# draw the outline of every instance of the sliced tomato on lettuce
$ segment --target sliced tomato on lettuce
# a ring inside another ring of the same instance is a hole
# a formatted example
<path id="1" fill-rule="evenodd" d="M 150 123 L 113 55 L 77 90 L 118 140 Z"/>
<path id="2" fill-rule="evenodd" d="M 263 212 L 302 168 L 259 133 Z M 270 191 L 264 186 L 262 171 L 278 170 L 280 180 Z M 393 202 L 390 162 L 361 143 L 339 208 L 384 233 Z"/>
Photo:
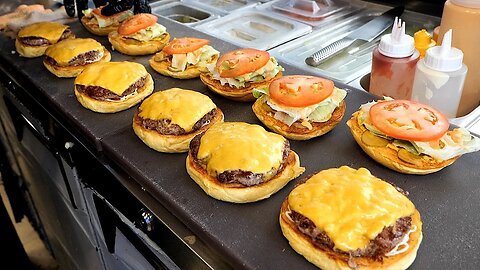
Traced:
<path id="1" fill-rule="evenodd" d="M 205 39 L 196 38 L 184 37 L 186 38 L 181 38 L 175 39 L 168 44 L 168 45 L 163 48 L 163 52 L 170 55 L 175 54 L 185 54 L 191 52 L 192 52 L 200 48 L 209 43 L 209 41 Z"/>
<path id="2" fill-rule="evenodd" d="M 269 87 L 269 92 L 270 98 L 277 103 L 285 106 L 294 107 L 304 107 L 319 103 L 331 95 L 333 91 L 334 87 L 333 81 L 318 77 L 301 75 L 291 75 L 289 76 L 285 76 L 272 81 Z"/>
<path id="3" fill-rule="evenodd" d="M 370 122 L 380 131 L 391 137 L 404 140 L 425 142 L 437 140 L 443 136 L 447 131 L 449 127 L 449 123 L 447 119 L 442 113 L 427 105 L 412 101 L 406 100 L 391 100 L 389 101 L 379 102 L 371 107 L 369 113 Z"/>
<path id="4" fill-rule="evenodd" d="M 244 48 L 229 52 L 221 56 L 217 61 L 216 68 L 222 78 L 232 78 L 249 73 L 253 72 L 257 70 L 266 65 L 270 58 L 270 56 L 268 52 L 251 48 Z"/>
<path id="5" fill-rule="evenodd" d="M 120 25 L 118 29 L 118 33 L 122 35 L 130 35 L 135 33 L 141 30 L 153 25 L 157 22 L 158 18 L 154 15 L 146 13 L 142 13 L 134 15 L 128 18 Z"/>

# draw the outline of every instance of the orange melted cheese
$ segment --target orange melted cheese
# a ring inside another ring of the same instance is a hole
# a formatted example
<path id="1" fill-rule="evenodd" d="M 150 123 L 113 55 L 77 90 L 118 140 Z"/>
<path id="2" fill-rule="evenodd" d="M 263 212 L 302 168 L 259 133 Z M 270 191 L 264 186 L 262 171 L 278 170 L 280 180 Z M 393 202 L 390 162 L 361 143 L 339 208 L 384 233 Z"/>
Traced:
<path id="1" fill-rule="evenodd" d="M 289 194 L 288 199 L 290 209 L 302 214 L 314 222 L 317 227 L 324 231 L 334 243 L 336 248 L 345 251 L 365 248 L 371 240 L 375 238 L 386 226 L 393 225 L 399 218 L 412 215 L 415 209 L 413 203 L 405 196 L 399 192 L 391 185 L 372 175 L 367 169 L 363 168 L 356 170 L 346 166 L 322 171 L 314 175 L 304 184 L 299 185 Z"/>
<path id="2" fill-rule="evenodd" d="M 143 65 L 133 62 L 123 61 L 125 62 L 104 62 L 96 63 L 87 67 L 75 80 L 75 84 L 87 86 L 98 86 L 107 89 L 120 96 L 125 90 L 139 79 L 148 75 L 148 73 Z"/>
<path id="3" fill-rule="evenodd" d="M 20 38 L 29 37 L 38 37 L 47 39 L 51 44 L 56 44 L 61 37 L 63 33 L 68 27 L 68 26 L 53 22 L 38 22 L 40 23 L 35 23 L 27 26 L 23 28 L 19 31 L 17 36 Z"/>
<path id="4" fill-rule="evenodd" d="M 157 92 L 152 95 L 145 100 L 140 107 L 140 111 L 139 116 L 143 118 L 155 120 L 166 119 L 170 119 L 173 123 L 178 125 L 188 132 L 192 130 L 193 125 L 205 115 L 216 107 L 209 97 L 194 91 L 177 88 L 173 88 L 168 90 Z"/>
<path id="5" fill-rule="evenodd" d="M 197 158 L 207 160 L 207 170 L 209 174 L 215 176 L 227 170 L 239 170 L 250 171 L 256 173 L 265 173 L 269 171 L 273 168 L 278 168 L 282 161 L 285 138 L 275 133 L 267 132 L 262 126 L 238 122 L 225 122 L 213 126 L 207 130 L 201 139 Z"/>
<path id="6" fill-rule="evenodd" d="M 91 51 L 99 51 L 103 52 L 104 48 L 100 43 L 93 39 L 89 38 L 82 39 L 81 37 L 77 39 L 67 39 L 53 45 L 48 48 L 46 52 L 46 55 L 52 58 L 60 65 L 68 65 L 68 62 L 73 58 L 81 54 Z"/>

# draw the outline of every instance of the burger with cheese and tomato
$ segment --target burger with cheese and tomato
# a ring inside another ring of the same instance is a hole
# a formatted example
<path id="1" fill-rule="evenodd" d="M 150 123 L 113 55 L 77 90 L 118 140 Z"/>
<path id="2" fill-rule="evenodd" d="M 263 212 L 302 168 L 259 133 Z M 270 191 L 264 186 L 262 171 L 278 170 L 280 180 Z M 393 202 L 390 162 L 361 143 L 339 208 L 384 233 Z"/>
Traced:
<path id="1" fill-rule="evenodd" d="M 270 56 L 269 52 L 250 48 L 245 48 L 232 51 L 225 54 L 221 55 L 216 64 L 207 65 L 209 72 L 200 75 L 201 81 L 213 91 L 227 98 L 237 101 L 252 101 L 256 99 L 252 94 L 253 88 L 259 88 L 268 85 L 273 79 L 281 76 L 284 69 L 277 62 L 275 58 Z"/>
<path id="2" fill-rule="evenodd" d="M 116 31 L 113 31 L 108 34 L 108 38 L 114 49 L 126 55 L 143 55 L 152 54 L 158 52 L 166 45 L 170 38 L 170 34 L 166 30 L 164 26 L 157 23 L 158 18 L 154 15 L 146 13 L 140 13 L 128 18 L 122 22 Z"/>
<path id="3" fill-rule="evenodd" d="M 75 39 L 67 39 L 59 42 L 51 46 L 47 49 L 45 54 L 46 56 L 43 61 L 44 66 L 51 72 L 58 77 L 75 77 L 87 67 L 98 62 L 108 62 L 111 58 L 111 54 L 105 47 L 95 40 L 90 38 L 79 38 Z"/>
<path id="4" fill-rule="evenodd" d="M 31 58 L 43 56 L 48 47 L 62 40 L 75 38 L 75 34 L 71 31 L 69 26 L 53 22 L 40 22 L 38 23 L 31 24 L 23 28 L 18 32 L 15 43 L 16 50 L 21 56 Z"/>
<path id="5" fill-rule="evenodd" d="M 111 32 L 117 30 L 121 22 L 134 15 L 131 9 L 127 10 L 108 16 L 102 15 L 101 11 L 104 6 L 94 9 L 88 9 L 83 11 L 84 16 L 81 18 L 81 22 L 83 25 L 90 33 L 101 36 L 106 36 Z"/>
<path id="6" fill-rule="evenodd" d="M 184 38 L 176 38 L 166 45 L 161 51 L 151 58 L 149 62 L 152 68 L 161 74 L 175 78 L 184 79 L 197 78 L 202 72 L 208 72 L 207 65 L 215 64 L 219 56 L 219 52 L 212 47 L 208 45 L 209 41 L 205 39 L 186 37 Z"/>
<path id="7" fill-rule="evenodd" d="M 289 141 L 280 135 L 266 131 L 263 127 L 241 122 L 223 122 L 212 126 L 205 132 L 198 135 L 191 141 L 188 155 L 186 161 L 186 169 L 191 178 L 209 195 L 219 200 L 237 203 L 244 203 L 258 201 L 269 197 L 283 187 L 291 180 L 303 173 L 304 169 L 300 164 L 298 155 L 290 149 Z"/>
<path id="8" fill-rule="evenodd" d="M 111 113 L 121 111 L 129 108 L 137 104 L 142 100 L 153 92 L 154 81 L 143 65 L 133 62 L 123 61 L 125 62 L 109 62 L 97 63 L 86 68 L 75 80 L 75 94 L 78 100 L 84 107 L 96 112 L 105 113 Z"/>
<path id="9" fill-rule="evenodd" d="M 408 174 L 428 174 L 438 171 L 451 164 L 463 154 L 480 150 L 480 139 L 471 135 L 465 128 L 457 128 L 449 131 L 449 122 L 443 114 L 431 107 L 414 101 L 385 99 L 371 102 L 360 106 L 360 110 L 354 113 L 347 123 L 355 140 L 368 155 L 381 164 L 395 171 Z"/>
<path id="10" fill-rule="evenodd" d="M 274 79 L 270 84 L 263 87 L 253 89 L 253 95 L 258 98 L 252 107 L 254 112 L 261 122 L 265 124 L 271 130 L 293 140 L 305 140 L 325 134 L 334 128 L 342 119 L 346 108 L 344 100 L 346 96 L 346 91 L 335 87 L 333 81 L 317 77 L 301 75 L 291 75 Z"/>
<path id="11" fill-rule="evenodd" d="M 407 269 L 414 261 L 422 239 L 422 223 L 420 215 L 414 204 L 406 197 L 407 193 L 400 189 L 374 176 L 365 168 L 355 169 L 345 166 L 321 171 L 295 187 L 284 201 L 281 207 L 279 219 L 281 229 L 283 234 L 288 240 L 293 249 L 322 270 L 379 269 Z"/>
<path id="12" fill-rule="evenodd" d="M 149 147 L 157 151 L 170 153 L 187 152 L 189 148 L 190 141 L 197 135 L 204 132 L 210 127 L 215 124 L 223 121 L 223 112 L 214 104 L 210 98 L 198 92 L 177 88 L 173 88 L 154 93 L 143 101 L 134 116 L 133 121 L 133 129 L 136 135 Z"/>

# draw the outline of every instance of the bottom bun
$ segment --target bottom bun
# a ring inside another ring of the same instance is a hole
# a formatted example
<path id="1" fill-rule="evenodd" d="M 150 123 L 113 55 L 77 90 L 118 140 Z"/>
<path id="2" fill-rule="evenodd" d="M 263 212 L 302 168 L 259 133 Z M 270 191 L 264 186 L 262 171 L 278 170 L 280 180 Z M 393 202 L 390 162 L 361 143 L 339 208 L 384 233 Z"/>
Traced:
<path id="1" fill-rule="evenodd" d="M 102 28 L 98 26 L 98 23 L 93 23 L 97 20 L 92 21 L 91 18 L 87 18 L 86 16 L 83 16 L 80 21 L 81 21 L 82 25 L 91 33 L 95 35 L 101 36 L 105 36 L 109 34 L 110 32 L 115 31 L 117 30 L 120 24 L 118 21 L 113 24 Z"/>
<path id="2" fill-rule="evenodd" d="M 170 38 L 170 34 L 166 33 L 161 36 L 161 38 L 155 39 L 149 41 L 145 41 L 145 42 L 123 37 L 119 35 L 117 31 L 113 31 L 108 34 L 108 39 L 114 49 L 124 54 L 129 55 L 146 55 L 155 53 L 159 51 L 166 45 Z"/>
<path id="3" fill-rule="evenodd" d="M 100 62 L 108 62 L 111 60 L 111 56 L 110 52 L 106 49 L 104 47 L 104 53 L 103 57 L 99 60 L 95 62 L 86 64 L 85 65 L 71 66 L 61 66 L 53 65 L 44 59 L 43 63 L 46 68 L 52 73 L 58 77 L 65 78 L 72 78 L 78 76 L 84 69 L 90 65 Z"/>
<path id="4" fill-rule="evenodd" d="M 270 86 L 271 81 L 282 76 L 282 72 L 279 72 L 276 76 L 267 80 L 256 82 L 251 83 L 246 87 L 240 88 L 230 87 L 228 84 L 224 85 L 221 84 L 220 81 L 216 80 L 208 73 L 201 74 L 200 77 L 201 81 L 212 91 L 225 97 L 232 100 L 237 101 L 247 102 L 256 100 L 252 93 L 254 88 L 261 88 Z"/>
<path id="5" fill-rule="evenodd" d="M 190 141 L 197 135 L 207 130 L 211 126 L 219 122 L 223 122 L 224 116 L 222 112 L 219 108 L 216 108 L 215 116 L 210 122 L 210 123 L 193 132 L 187 134 L 181 135 L 166 135 L 158 133 L 157 131 L 144 128 L 137 120 L 138 110 L 135 114 L 133 120 L 133 129 L 135 133 L 146 145 L 155 150 L 160 152 L 173 153 L 187 152 L 189 148 Z"/>
<path id="6" fill-rule="evenodd" d="M 105 100 L 105 101 L 94 99 L 83 93 L 76 90 L 75 86 L 75 94 L 78 100 L 84 107 L 96 112 L 103 113 L 112 113 L 122 111 L 127 109 L 137 104 L 153 92 L 154 85 L 153 80 L 150 74 L 148 74 L 145 83 L 143 87 L 137 90 L 137 94 L 132 95 L 127 98 L 123 100 L 118 101 L 110 100 Z"/>
<path id="7" fill-rule="evenodd" d="M 425 158 L 420 159 L 416 159 L 416 164 L 409 163 L 402 160 L 398 157 L 399 152 L 393 147 L 388 147 L 384 146 L 380 147 L 370 146 L 366 144 L 362 141 L 362 134 L 365 132 L 370 132 L 365 127 L 358 125 L 357 115 L 355 112 L 351 119 L 348 120 L 347 123 L 353 136 L 356 141 L 364 151 L 367 154 L 373 159 L 386 167 L 401 173 L 422 175 L 436 172 L 451 164 L 460 157 L 459 156 L 446 160 L 437 160 L 433 158 L 425 156 Z"/>
<path id="8" fill-rule="evenodd" d="M 153 56 L 149 61 L 150 65 L 154 70 L 163 75 L 179 79 L 189 79 L 198 77 L 203 73 L 208 71 L 209 70 L 205 67 L 201 67 L 194 65 L 188 65 L 184 71 L 178 72 L 171 71 L 168 69 L 172 63 L 168 60 L 160 61 L 156 61 L 154 60 L 155 56 Z"/>
<path id="9" fill-rule="evenodd" d="M 29 58 L 33 58 L 38 57 L 44 55 L 45 52 L 48 47 L 52 45 L 48 44 L 39 46 L 32 46 L 25 44 L 24 44 L 17 39 L 16 38 L 15 44 L 16 50 L 19 54 L 20 56 Z"/>
<path id="10" fill-rule="evenodd" d="M 325 122 L 310 122 L 312 129 L 306 127 L 297 123 L 295 123 L 290 126 L 274 118 L 275 112 L 266 102 L 264 98 L 260 98 L 253 104 L 252 108 L 255 114 L 261 122 L 271 130 L 288 138 L 294 140 L 306 140 L 323 135 L 333 129 L 342 119 L 344 115 L 346 106 L 344 101 L 342 101 L 332 114 L 331 118 Z"/>
<path id="11" fill-rule="evenodd" d="M 189 175 L 207 194 L 216 199 L 229 202 L 238 203 L 245 203 L 257 201 L 268 198 L 286 185 L 291 180 L 303 173 L 305 169 L 301 167 L 298 155 L 294 152 L 290 150 L 285 166 L 281 172 L 268 181 L 249 187 L 232 184 L 227 184 L 221 183 L 214 177 L 208 174 L 201 166 L 194 162 L 190 151 L 186 160 L 186 168 Z"/>
<path id="12" fill-rule="evenodd" d="M 410 233 L 408 242 L 409 248 L 407 251 L 393 256 L 384 257 L 382 261 L 378 261 L 371 258 L 363 257 L 352 257 L 357 267 L 349 267 L 349 259 L 348 255 L 340 254 L 328 249 L 323 249 L 312 244 L 310 238 L 299 231 L 295 225 L 286 214 L 288 207 L 288 198 L 283 202 L 279 218 L 280 225 L 283 235 L 288 239 L 289 243 L 295 251 L 305 257 L 311 263 L 324 270 L 349 270 L 353 269 L 366 270 L 382 269 L 385 270 L 401 270 L 406 269 L 412 264 L 416 257 L 417 251 L 423 238 L 422 229 L 422 224 L 419 213 L 416 209 L 412 217 L 412 224 L 418 228 L 415 231 Z"/>

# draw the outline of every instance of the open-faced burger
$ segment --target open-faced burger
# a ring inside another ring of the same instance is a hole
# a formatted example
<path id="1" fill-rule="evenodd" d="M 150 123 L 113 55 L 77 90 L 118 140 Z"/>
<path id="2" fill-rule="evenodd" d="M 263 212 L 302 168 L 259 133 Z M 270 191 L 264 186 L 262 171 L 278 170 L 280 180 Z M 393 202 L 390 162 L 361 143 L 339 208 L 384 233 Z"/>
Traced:
<path id="1" fill-rule="evenodd" d="M 133 11 L 130 9 L 108 16 L 102 14 L 103 6 L 95 9 L 88 9 L 83 11 L 84 16 L 81 18 L 81 22 L 86 29 L 93 34 L 101 36 L 106 36 L 111 32 L 117 30 L 121 22 L 130 17 L 133 16 Z"/>

